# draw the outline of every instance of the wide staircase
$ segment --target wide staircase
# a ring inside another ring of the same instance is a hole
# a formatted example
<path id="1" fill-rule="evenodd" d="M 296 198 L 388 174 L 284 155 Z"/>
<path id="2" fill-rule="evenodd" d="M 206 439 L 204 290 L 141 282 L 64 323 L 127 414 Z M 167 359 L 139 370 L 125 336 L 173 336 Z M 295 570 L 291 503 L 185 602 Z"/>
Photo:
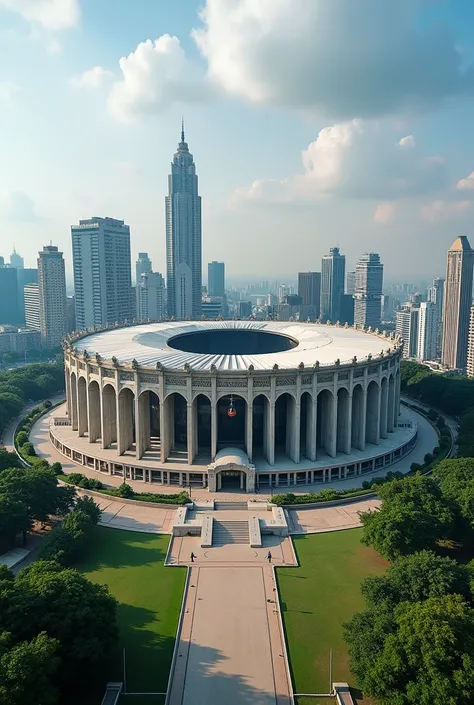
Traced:
<path id="1" fill-rule="evenodd" d="M 212 537 L 212 546 L 223 546 L 229 544 L 250 544 L 249 534 L 248 521 L 227 521 L 213 520 Z"/>
<path id="2" fill-rule="evenodd" d="M 247 511 L 248 507 L 247 502 L 243 501 L 224 501 L 220 502 L 215 500 L 214 505 L 214 510 L 217 511 L 230 510 L 243 511 Z"/>

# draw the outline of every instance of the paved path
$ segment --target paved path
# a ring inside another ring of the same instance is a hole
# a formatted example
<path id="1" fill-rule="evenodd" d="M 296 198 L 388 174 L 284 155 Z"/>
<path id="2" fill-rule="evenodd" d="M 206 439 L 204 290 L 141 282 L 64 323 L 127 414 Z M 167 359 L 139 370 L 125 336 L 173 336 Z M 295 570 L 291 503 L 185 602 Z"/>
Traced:
<path id="1" fill-rule="evenodd" d="M 189 583 L 184 606 L 184 616 L 177 649 L 177 657 L 170 690 L 169 705 L 261 705 L 289 705 L 291 701 L 291 687 L 287 665 L 285 644 L 280 626 L 279 607 L 273 570 L 268 564 L 251 567 L 196 566 L 190 569 Z"/>
<path id="2" fill-rule="evenodd" d="M 356 502 L 343 504 L 337 506 L 308 509 L 292 509 L 287 511 L 289 529 L 292 534 L 308 534 L 335 531 L 359 527 L 361 525 L 360 518 L 360 513 L 379 508 L 382 502 L 377 497 L 369 500 L 365 499 Z"/>

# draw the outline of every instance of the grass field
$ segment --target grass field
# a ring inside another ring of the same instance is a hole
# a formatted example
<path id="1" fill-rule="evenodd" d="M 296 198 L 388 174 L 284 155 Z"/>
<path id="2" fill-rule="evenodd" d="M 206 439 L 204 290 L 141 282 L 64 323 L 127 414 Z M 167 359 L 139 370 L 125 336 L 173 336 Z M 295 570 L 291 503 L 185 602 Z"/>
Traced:
<path id="1" fill-rule="evenodd" d="M 122 648 L 126 648 L 127 680 L 127 692 L 136 693 L 166 691 L 186 573 L 184 568 L 164 568 L 164 560 L 169 540 L 168 536 L 116 530 L 102 527 L 96 527 L 89 557 L 80 570 L 92 581 L 108 585 L 110 591 L 119 602 L 118 615 L 120 642 L 115 661 L 106 679 L 123 681 Z M 160 697 L 128 696 L 122 700 L 129 705 L 160 705 L 165 700 Z"/>
<path id="2" fill-rule="evenodd" d="M 282 609 L 295 691 L 300 693 L 329 692 L 329 649 L 333 648 L 333 681 L 346 681 L 356 686 L 348 668 L 347 652 L 343 637 L 342 624 L 350 619 L 353 613 L 364 608 L 364 603 L 360 590 L 360 582 L 367 576 L 383 573 L 388 564 L 376 552 L 360 543 L 361 528 L 322 534 L 293 537 L 300 568 L 278 568 L 277 573 Z"/>

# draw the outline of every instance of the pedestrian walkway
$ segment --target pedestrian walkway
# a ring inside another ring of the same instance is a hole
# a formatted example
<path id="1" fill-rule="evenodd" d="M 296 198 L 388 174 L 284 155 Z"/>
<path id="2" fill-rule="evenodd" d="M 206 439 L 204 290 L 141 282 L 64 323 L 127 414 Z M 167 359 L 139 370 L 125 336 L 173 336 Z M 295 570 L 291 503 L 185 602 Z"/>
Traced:
<path id="1" fill-rule="evenodd" d="M 272 568 L 268 564 L 249 567 L 197 566 L 191 568 L 184 606 L 184 611 L 167 705 L 241 705 L 246 702 L 255 705 L 290 705 L 292 691 L 278 602 L 277 588 Z"/>

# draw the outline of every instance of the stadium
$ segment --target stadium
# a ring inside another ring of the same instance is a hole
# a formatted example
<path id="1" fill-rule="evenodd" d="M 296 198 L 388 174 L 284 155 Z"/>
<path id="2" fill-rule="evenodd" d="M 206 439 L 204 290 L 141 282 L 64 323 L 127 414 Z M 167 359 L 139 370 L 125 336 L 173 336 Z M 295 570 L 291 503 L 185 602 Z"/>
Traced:
<path id="1" fill-rule="evenodd" d="M 211 492 L 222 490 L 257 491 L 261 488 L 278 488 L 329 482 L 374 472 L 394 463 L 415 447 L 418 429 L 412 415 L 400 416 L 400 340 L 392 335 L 335 325 L 306 323 L 255 321 L 175 322 L 171 321 L 111 329 L 90 334 L 79 334 L 65 346 L 66 404 L 51 415 L 50 440 L 63 455 L 102 474 L 167 485 L 208 487 Z"/>

